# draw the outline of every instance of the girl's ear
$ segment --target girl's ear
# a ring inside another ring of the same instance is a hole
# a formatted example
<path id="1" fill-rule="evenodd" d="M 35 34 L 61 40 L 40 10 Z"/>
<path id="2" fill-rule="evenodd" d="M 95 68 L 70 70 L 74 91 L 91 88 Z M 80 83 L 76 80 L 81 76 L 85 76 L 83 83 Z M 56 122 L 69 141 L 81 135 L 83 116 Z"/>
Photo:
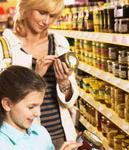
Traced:
<path id="1" fill-rule="evenodd" d="M 8 99 L 10 98 L 4 97 L 1 101 L 2 107 L 3 107 L 5 111 L 10 111 L 10 107 L 12 104 L 10 100 Z"/>

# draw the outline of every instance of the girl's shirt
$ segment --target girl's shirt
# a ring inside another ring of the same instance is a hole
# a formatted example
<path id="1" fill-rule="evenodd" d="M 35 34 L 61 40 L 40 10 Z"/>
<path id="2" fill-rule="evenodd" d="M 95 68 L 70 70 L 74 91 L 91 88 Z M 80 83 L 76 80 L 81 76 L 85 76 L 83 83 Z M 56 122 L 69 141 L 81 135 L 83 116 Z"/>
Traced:
<path id="1" fill-rule="evenodd" d="M 31 127 L 28 130 L 28 134 L 23 134 L 25 133 L 21 132 L 12 126 L 5 122 L 3 122 L 3 124 L 0 129 L 0 150 L 55 150 L 54 145 L 52 143 L 51 138 L 49 134 L 45 128 L 44 127 L 33 123 Z"/>

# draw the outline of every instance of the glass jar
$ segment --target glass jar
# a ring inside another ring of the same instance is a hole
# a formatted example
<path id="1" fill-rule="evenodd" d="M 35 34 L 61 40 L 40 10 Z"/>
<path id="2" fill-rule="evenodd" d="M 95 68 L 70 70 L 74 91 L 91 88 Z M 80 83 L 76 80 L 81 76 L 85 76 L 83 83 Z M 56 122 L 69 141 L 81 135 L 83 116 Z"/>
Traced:
<path id="1" fill-rule="evenodd" d="M 112 71 L 112 60 L 107 60 L 107 71 L 111 73 Z"/>
<path id="2" fill-rule="evenodd" d="M 106 123 L 107 119 L 103 116 L 102 115 L 101 121 L 102 133 L 105 137 L 107 136 L 106 133 Z"/>
<path id="3" fill-rule="evenodd" d="M 129 33 L 129 18 L 121 18 L 123 19 L 119 19 L 119 33 Z"/>
<path id="4" fill-rule="evenodd" d="M 126 108 L 129 108 L 129 94 L 127 92 L 125 95 L 125 102 Z"/>
<path id="5" fill-rule="evenodd" d="M 105 97 L 104 95 L 105 99 L 105 103 L 107 107 L 111 108 L 111 88 L 110 90 L 111 86 L 110 85 L 106 85 L 105 88 Z"/>
<path id="6" fill-rule="evenodd" d="M 108 139 L 108 133 L 111 131 L 109 130 L 113 130 L 115 126 L 110 120 L 107 120 L 106 123 L 106 131 L 107 137 Z"/>
<path id="7" fill-rule="evenodd" d="M 99 42 L 96 42 L 96 55 L 99 59 L 101 55 L 100 44 Z"/>
<path id="8" fill-rule="evenodd" d="M 118 56 L 118 63 L 123 65 L 127 65 L 127 52 L 129 51 L 125 50 L 121 50 L 117 53 L 119 53 Z"/>
<path id="9" fill-rule="evenodd" d="M 102 43 L 100 44 L 101 58 L 104 59 L 108 59 L 108 44 L 104 43 Z"/>
<path id="10" fill-rule="evenodd" d="M 104 71 L 108 71 L 107 60 L 105 59 L 101 59 L 101 69 Z"/>
<path id="11" fill-rule="evenodd" d="M 119 104 L 117 107 L 117 111 L 118 115 L 120 118 L 124 119 L 124 115 L 125 103 L 121 103 L 123 104 Z"/>
<path id="12" fill-rule="evenodd" d="M 115 77 L 119 77 L 119 65 L 117 61 L 113 61 L 112 64 L 112 73 L 113 73 Z"/>
<path id="13" fill-rule="evenodd" d="M 98 57 L 97 60 L 97 68 L 101 69 L 101 58 Z"/>
<path id="14" fill-rule="evenodd" d="M 127 65 L 119 65 L 119 77 L 123 79 L 128 79 L 128 70 Z"/>
<path id="15" fill-rule="evenodd" d="M 122 150 L 122 140 L 124 140 L 125 136 L 121 134 L 120 134 L 114 137 L 114 150 Z"/>
<path id="16" fill-rule="evenodd" d="M 129 50 L 127 53 L 127 63 L 129 67 Z"/>
<path id="17" fill-rule="evenodd" d="M 119 19 L 115 19 L 114 28 L 114 32 L 117 33 L 119 32 Z"/>
<path id="18" fill-rule="evenodd" d="M 109 59 L 115 61 L 118 59 L 118 52 L 116 48 L 117 47 L 109 47 L 108 49 L 109 53 L 108 51 L 109 55 Z"/>
<path id="19" fill-rule="evenodd" d="M 125 148 L 127 148 L 128 145 L 129 147 L 129 139 L 126 139 L 122 141 L 122 150 Z"/>
<path id="20" fill-rule="evenodd" d="M 129 122 L 129 108 L 125 108 L 124 115 L 125 120 L 128 122 Z"/>
<path id="21" fill-rule="evenodd" d="M 109 131 L 107 137 L 108 135 L 108 143 L 111 148 L 115 147 L 114 146 L 114 137 L 118 135 L 119 131 L 117 130 L 111 130 Z"/>

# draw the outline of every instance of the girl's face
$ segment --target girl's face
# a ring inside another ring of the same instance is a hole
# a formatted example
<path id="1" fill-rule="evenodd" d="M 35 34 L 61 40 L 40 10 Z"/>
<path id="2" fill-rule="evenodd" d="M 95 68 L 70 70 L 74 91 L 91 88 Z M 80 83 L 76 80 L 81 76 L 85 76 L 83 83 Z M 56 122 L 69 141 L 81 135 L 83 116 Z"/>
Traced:
<path id="1" fill-rule="evenodd" d="M 33 32 L 36 33 L 40 33 L 49 27 L 49 25 L 51 25 L 55 19 L 55 14 L 54 14 L 47 12 L 36 10 L 32 10 L 29 17 L 28 16 L 27 24 L 28 28 Z"/>
<path id="2" fill-rule="evenodd" d="M 41 92 L 35 91 L 30 93 L 24 98 L 24 99 L 19 102 L 15 104 L 10 103 L 10 109 L 7 113 L 7 117 L 6 117 L 5 121 L 20 131 L 24 133 L 27 133 L 27 130 L 26 129 L 30 127 L 32 123 L 35 118 L 40 116 L 40 106 L 43 102 L 44 94 L 44 92 Z"/>

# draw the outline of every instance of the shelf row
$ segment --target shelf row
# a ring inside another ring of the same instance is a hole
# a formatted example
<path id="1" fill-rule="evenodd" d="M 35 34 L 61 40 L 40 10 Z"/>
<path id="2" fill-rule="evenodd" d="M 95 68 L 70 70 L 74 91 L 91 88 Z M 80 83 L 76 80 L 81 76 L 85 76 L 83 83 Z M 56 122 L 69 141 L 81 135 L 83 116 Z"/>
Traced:
<path id="1" fill-rule="evenodd" d="M 105 105 L 98 102 L 94 100 L 91 94 L 87 93 L 83 90 L 80 88 L 79 87 L 80 97 L 82 98 L 91 105 L 98 111 L 104 115 L 105 116 L 111 121 L 115 124 L 126 133 L 129 134 L 129 123 L 125 121 L 126 120 L 120 118 L 117 114 L 116 112 L 109 108 L 105 106 Z"/>
<path id="2" fill-rule="evenodd" d="M 81 39 L 85 39 L 91 41 L 95 41 L 107 43 L 116 44 L 125 46 L 129 46 L 129 34 L 125 34 L 109 33 L 93 32 L 76 31 L 68 30 L 53 30 L 51 29 L 50 31 L 58 33 L 66 37 L 73 38 Z"/>
<path id="3" fill-rule="evenodd" d="M 127 92 L 129 92 L 129 80 L 125 80 L 115 77 L 112 73 L 106 72 L 104 71 L 94 67 L 86 64 L 86 63 L 80 61 L 79 63 L 79 67 L 78 67 L 79 69 L 92 75 L 93 76 L 94 76 L 111 84 Z"/>
<path id="4" fill-rule="evenodd" d="M 103 145 L 106 150 L 114 150 L 110 147 L 109 147 L 107 139 L 102 135 L 102 133 L 97 130 L 97 128 L 92 125 L 82 116 L 81 115 L 79 120 L 85 128 L 86 128 L 91 132 L 98 136 L 102 141 Z"/>

